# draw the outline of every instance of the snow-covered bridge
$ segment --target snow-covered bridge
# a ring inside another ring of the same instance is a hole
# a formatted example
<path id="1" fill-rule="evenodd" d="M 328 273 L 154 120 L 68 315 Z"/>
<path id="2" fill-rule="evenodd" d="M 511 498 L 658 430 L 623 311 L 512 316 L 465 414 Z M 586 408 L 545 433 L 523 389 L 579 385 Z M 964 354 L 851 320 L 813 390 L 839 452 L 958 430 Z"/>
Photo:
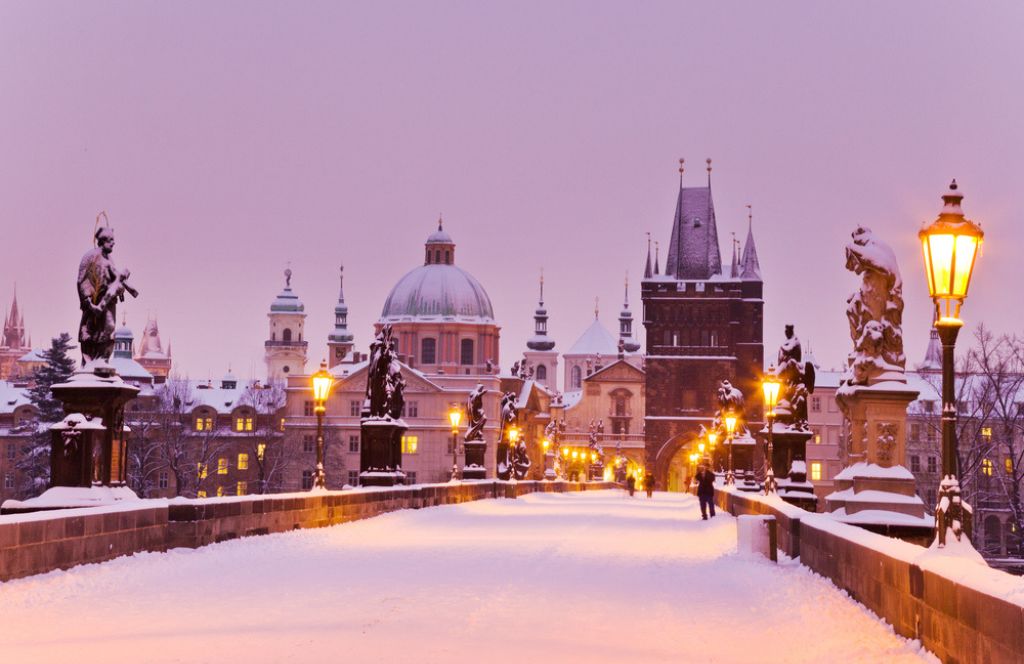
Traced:
<path id="1" fill-rule="evenodd" d="M 617 490 L 569 494 L 531 494 L 515 500 L 490 500 L 419 510 L 406 510 L 339 526 L 230 541 L 199 549 L 149 553 L 0 584 L 0 651 L 3 661 L 275 662 L 280 661 L 588 661 L 745 662 L 767 660 L 794 662 L 913 662 L 931 658 L 825 580 L 797 564 L 737 555 L 735 520 L 726 514 L 701 522 L 693 497 L 677 494 L 629 498 Z"/>

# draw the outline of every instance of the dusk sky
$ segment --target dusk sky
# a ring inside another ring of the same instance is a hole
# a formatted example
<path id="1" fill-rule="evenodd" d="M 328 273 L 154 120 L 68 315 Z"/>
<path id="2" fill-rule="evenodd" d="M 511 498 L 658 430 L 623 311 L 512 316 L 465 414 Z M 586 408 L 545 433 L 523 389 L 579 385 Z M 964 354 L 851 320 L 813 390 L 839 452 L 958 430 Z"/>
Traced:
<path id="1" fill-rule="evenodd" d="M 970 327 L 983 320 L 997 332 L 1022 332 L 1018 288 L 1024 281 L 1021 181 L 1024 176 L 1024 4 L 1017 2 L 700 3 L 264 2 L 5 2 L 0 5 L 0 216 L 3 220 L 0 303 L 6 312 L 15 286 L 35 346 L 78 325 L 75 275 L 99 210 L 106 210 L 118 235 L 114 259 L 142 294 L 127 304 L 127 321 L 139 337 L 148 312 L 156 315 L 179 372 L 198 378 L 219 377 L 230 366 L 242 377 L 262 377 L 268 310 L 290 261 L 294 289 L 306 304 L 311 369 L 324 357 L 337 293 L 337 265 L 344 262 L 351 329 L 364 353 L 387 293 L 400 276 L 422 262 L 422 244 L 441 214 L 458 247 L 457 263 L 477 277 L 490 294 L 502 333 L 502 367 L 519 358 L 532 328 L 539 270 L 544 269 L 550 333 L 564 352 L 590 322 L 598 295 L 603 323 L 614 332 L 627 269 L 634 313 L 640 319 L 639 285 L 648 231 L 667 248 L 678 184 L 677 159 L 686 157 L 690 186 L 705 182 L 704 158 L 714 159 L 713 186 L 723 260 L 728 261 L 730 232 L 744 236 L 749 202 L 765 283 L 765 356 L 773 357 L 789 321 L 825 367 L 839 367 L 851 346 L 844 308 L 859 280 L 844 269 L 843 247 L 858 224 L 868 226 L 896 249 L 904 277 L 906 351 L 911 364 L 922 358 L 931 317 L 916 232 L 935 217 L 951 177 L 962 186 L 965 214 L 982 224 L 987 238 L 963 314 Z"/>

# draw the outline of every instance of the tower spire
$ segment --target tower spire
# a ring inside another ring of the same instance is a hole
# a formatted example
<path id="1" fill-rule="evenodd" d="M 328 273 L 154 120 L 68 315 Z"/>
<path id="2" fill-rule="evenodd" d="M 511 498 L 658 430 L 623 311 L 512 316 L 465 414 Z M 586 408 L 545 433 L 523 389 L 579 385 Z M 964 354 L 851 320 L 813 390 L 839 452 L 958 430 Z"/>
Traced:
<path id="1" fill-rule="evenodd" d="M 651 253 L 651 236 L 650 232 L 647 232 L 647 253 L 645 266 L 644 273 L 644 279 L 648 279 L 652 278 L 653 274 L 652 270 Z"/>
<path id="2" fill-rule="evenodd" d="M 599 297 L 595 295 L 595 307 L 594 309 L 595 319 L 596 321 L 599 317 Z"/>
<path id="3" fill-rule="evenodd" d="M 683 183 L 683 177 L 685 169 L 684 163 L 685 159 L 680 157 L 679 162 L 679 170 L 678 168 L 680 179 L 680 189 L 682 189 Z"/>
<path id="4" fill-rule="evenodd" d="M 746 280 L 751 280 L 760 281 L 762 278 L 760 272 L 759 261 L 752 231 L 752 205 L 748 204 L 748 234 L 742 252 L 740 278 Z"/>
<path id="5" fill-rule="evenodd" d="M 543 268 L 541 268 L 539 279 L 539 295 L 538 306 L 535 312 L 534 318 L 535 322 L 535 331 L 533 336 L 527 342 L 527 348 L 533 351 L 551 351 L 554 347 L 556 343 L 547 336 L 547 321 L 548 317 L 546 309 L 544 305 L 544 296 L 543 292 L 544 284 Z M 544 368 L 545 380 L 547 375 L 547 368 Z"/>
<path id="6" fill-rule="evenodd" d="M 659 275 L 659 245 L 658 241 L 654 241 L 655 249 L 655 258 L 654 271 L 654 275 Z"/>
<path id="7" fill-rule="evenodd" d="M 619 315 L 620 331 L 620 359 L 622 359 L 622 351 L 633 353 L 640 349 L 640 344 L 633 339 L 632 331 L 633 315 L 629 308 L 629 279 L 627 270 L 625 277 L 624 284 L 624 301 L 623 308 Z"/>
<path id="8" fill-rule="evenodd" d="M 544 299 L 544 293 L 543 295 L 544 288 L 544 284 L 543 267 L 540 271 L 539 284 L 539 303 L 541 307 L 543 307 Z"/>

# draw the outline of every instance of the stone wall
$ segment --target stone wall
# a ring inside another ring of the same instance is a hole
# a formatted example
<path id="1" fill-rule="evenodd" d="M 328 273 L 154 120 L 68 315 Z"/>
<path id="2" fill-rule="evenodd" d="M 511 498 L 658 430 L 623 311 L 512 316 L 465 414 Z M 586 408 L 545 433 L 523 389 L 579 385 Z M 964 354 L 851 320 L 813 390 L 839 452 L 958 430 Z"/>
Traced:
<path id="1" fill-rule="evenodd" d="M 614 483 L 580 483 L 532 481 L 513 483 L 484 481 L 455 484 L 420 485 L 383 490 L 369 489 L 316 493 L 274 494 L 194 500 L 149 500 L 113 507 L 41 512 L 0 517 L 0 582 L 82 564 L 99 562 L 138 552 L 161 551 L 178 547 L 194 548 L 234 538 L 339 524 L 402 509 L 413 509 L 493 498 L 513 498 L 533 492 L 567 492 L 614 488 Z"/>
<path id="2" fill-rule="evenodd" d="M 927 549 L 833 521 L 826 516 L 809 513 L 774 499 L 722 490 L 716 490 L 716 503 L 732 514 L 771 514 L 778 522 L 779 547 L 792 557 L 799 557 L 802 564 L 831 581 L 891 625 L 901 635 L 921 641 L 926 648 L 945 662 L 1024 662 L 1024 596 L 1014 602 L 999 596 L 1022 583 L 1019 579 L 998 570 L 929 554 Z"/>

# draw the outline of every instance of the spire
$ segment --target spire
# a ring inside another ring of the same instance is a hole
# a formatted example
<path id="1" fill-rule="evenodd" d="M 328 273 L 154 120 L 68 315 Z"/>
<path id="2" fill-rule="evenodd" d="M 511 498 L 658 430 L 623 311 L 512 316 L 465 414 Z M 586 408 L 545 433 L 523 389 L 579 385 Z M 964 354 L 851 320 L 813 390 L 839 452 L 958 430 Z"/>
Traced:
<path id="1" fill-rule="evenodd" d="M 731 237 L 731 262 L 730 277 L 735 278 L 739 277 L 739 257 L 737 248 L 738 242 L 735 236 L 735 232 L 731 232 Z"/>
<path id="2" fill-rule="evenodd" d="M 543 292 L 544 284 L 543 270 L 542 268 L 539 279 L 539 295 L 538 306 L 535 312 L 534 318 L 535 322 L 535 331 L 533 336 L 528 340 L 526 345 L 530 350 L 539 351 L 548 351 L 553 349 L 556 342 L 547 336 L 547 321 L 548 317 L 546 309 L 544 306 L 544 296 Z"/>
<path id="3" fill-rule="evenodd" d="M 748 233 L 743 251 L 740 278 L 745 280 L 762 281 L 758 257 L 752 231 L 752 206 L 748 204 Z"/>
<path id="4" fill-rule="evenodd" d="M 347 328 L 347 320 L 348 308 L 344 300 L 343 283 L 343 265 L 339 265 L 339 292 L 338 301 L 334 309 L 335 323 L 334 329 L 328 337 L 328 343 L 351 344 L 354 340 L 354 336 Z"/>
<path id="5" fill-rule="evenodd" d="M 25 347 L 24 320 L 23 315 L 20 314 L 17 299 L 16 283 L 15 283 L 12 303 L 9 314 L 5 318 L 2 340 L 0 338 L 0 345 L 16 349 Z"/>
<path id="6" fill-rule="evenodd" d="M 598 320 L 599 316 L 599 297 L 595 295 L 595 306 L 594 310 L 595 320 Z"/>
<path id="7" fill-rule="evenodd" d="M 652 267 L 651 254 L 651 236 L 650 232 L 647 232 L 647 253 L 645 266 L 644 273 L 644 279 L 651 279 L 653 275 Z"/>
<path id="8" fill-rule="evenodd" d="M 672 233 L 665 268 L 665 274 L 679 279 L 706 279 L 722 273 L 721 256 L 719 247 L 714 207 L 711 192 L 711 160 L 707 159 L 708 183 L 706 187 L 683 187 L 681 182 L 677 200 Z"/>
<path id="9" fill-rule="evenodd" d="M 659 245 L 658 241 L 655 241 L 655 258 L 654 271 L 654 275 L 659 275 Z"/>
<path id="10" fill-rule="evenodd" d="M 632 337 L 632 331 L 633 315 L 629 308 L 629 281 L 627 272 L 625 276 L 624 287 L 624 305 L 619 317 L 620 329 L 620 339 L 623 344 L 621 348 L 628 352 L 636 352 L 641 346 Z"/>
<path id="11" fill-rule="evenodd" d="M 942 370 L 942 352 L 940 339 L 936 327 L 931 327 L 930 332 L 929 341 L 927 347 L 924 360 L 918 367 L 918 370 L 922 372 L 938 372 Z"/>

